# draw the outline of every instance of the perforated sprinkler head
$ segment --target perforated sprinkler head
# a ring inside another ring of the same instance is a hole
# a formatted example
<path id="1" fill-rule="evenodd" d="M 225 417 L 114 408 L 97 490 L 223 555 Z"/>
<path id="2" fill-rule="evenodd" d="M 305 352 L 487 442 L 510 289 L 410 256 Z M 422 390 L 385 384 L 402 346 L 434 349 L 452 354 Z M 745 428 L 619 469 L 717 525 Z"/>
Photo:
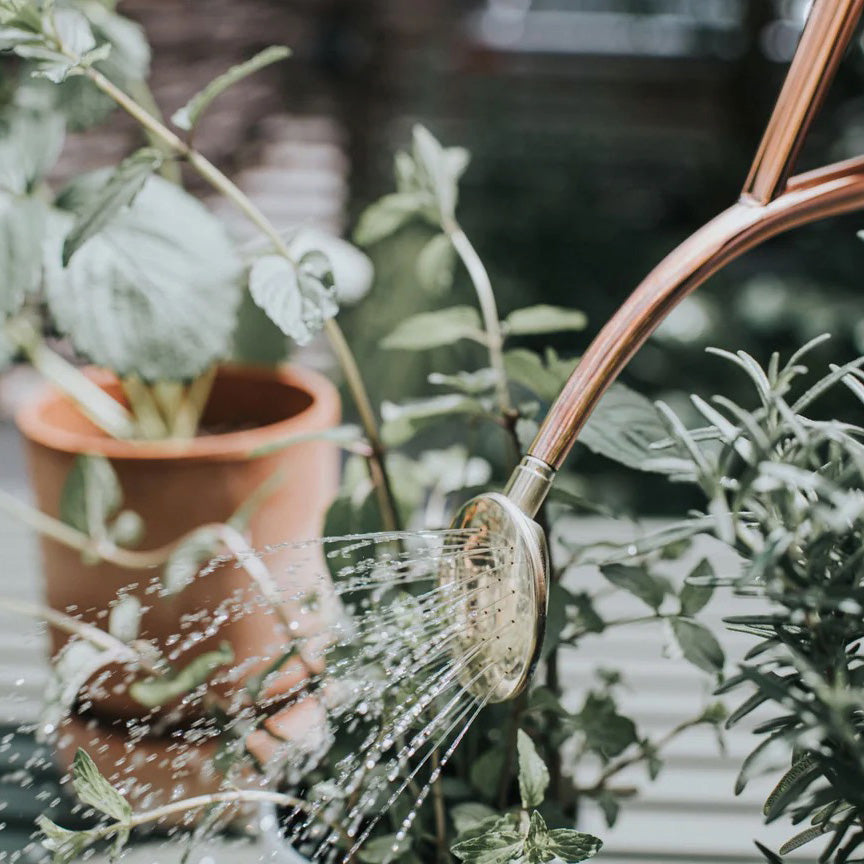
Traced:
<path id="1" fill-rule="evenodd" d="M 490 493 L 474 498 L 465 505 L 451 525 L 451 543 L 459 547 L 461 553 L 446 556 L 439 574 L 440 584 L 448 586 L 448 604 L 450 623 L 455 633 L 452 651 L 462 685 L 474 695 L 491 703 L 513 699 L 526 687 L 539 657 L 545 632 L 547 608 L 548 558 L 545 536 L 542 530 L 517 502 L 521 500 L 512 481 L 507 494 Z"/>

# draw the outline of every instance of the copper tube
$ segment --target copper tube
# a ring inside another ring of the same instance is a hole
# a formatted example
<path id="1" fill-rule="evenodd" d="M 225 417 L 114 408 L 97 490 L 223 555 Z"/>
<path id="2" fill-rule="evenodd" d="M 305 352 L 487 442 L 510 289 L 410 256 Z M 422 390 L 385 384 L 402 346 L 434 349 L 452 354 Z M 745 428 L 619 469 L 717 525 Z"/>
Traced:
<path id="1" fill-rule="evenodd" d="M 817 0 L 812 8 L 779 97 L 759 147 L 742 194 L 761 204 L 766 204 L 781 194 L 814 117 L 820 106 L 853 33 L 864 6 L 864 0 Z"/>
<path id="2" fill-rule="evenodd" d="M 797 226 L 864 207 L 864 156 L 794 177 L 786 182 L 788 172 L 862 11 L 864 0 L 816 0 L 782 91 L 740 200 L 686 240 L 652 271 L 595 338 L 551 408 L 527 454 L 558 470 L 599 399 L 631 358 L 677 303 L 730 261 L 769 238 Z"/>

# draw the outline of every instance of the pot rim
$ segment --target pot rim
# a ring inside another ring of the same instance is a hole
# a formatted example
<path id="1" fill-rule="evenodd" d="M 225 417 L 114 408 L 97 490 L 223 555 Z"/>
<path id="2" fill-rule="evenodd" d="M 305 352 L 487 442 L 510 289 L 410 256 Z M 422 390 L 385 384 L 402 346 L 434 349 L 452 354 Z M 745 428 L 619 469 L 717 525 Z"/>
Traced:
<path id="1" fill-rule="evenodd" d="M 327 377 L 311 369 L 288 364 L 275 367 L 260 367 L 226 364 L 219 367 L 218 376 L 248 379 L 250 387 L 259 381 L 274 381 L 302 391 L 311 397 L 311 403 L 298 413 L 283 420 L 247 429 L 196 437 L 191 439 L 141 440 L 115 439 L 100 431 L 80 432 L 61 428 L 49 422 L 44 415 L 47 407 L 63 400 L 72 402 L 71 398 L 52 385 L 47 385 L 32 399 L 25 403 L 15 416 L 15 423 L 24 438 L 52 450 L 71 454 L 94 453 L 113 459 L 136 460 L 188 460 L 225 461 L 250 458 L 255 449 L 289 436 L 331 428 L 340 421 L 341 407 L 338 390 Z M 102 387 L 117 379 L 105 369 L 91 368 L 84 371 Z"/>

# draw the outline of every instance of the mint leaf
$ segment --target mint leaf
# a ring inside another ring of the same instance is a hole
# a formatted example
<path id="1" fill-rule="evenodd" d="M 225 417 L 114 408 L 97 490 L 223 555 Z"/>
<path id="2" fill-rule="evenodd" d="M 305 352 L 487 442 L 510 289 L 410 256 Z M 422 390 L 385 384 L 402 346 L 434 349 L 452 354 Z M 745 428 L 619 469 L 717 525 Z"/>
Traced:
<path id="1" fill-rule="evenodd" d="M 326 320 L 335 316 L 338 310 L 333 280 L 326 257 L 321 252 L 309 252 L 302 257 L 296 266 L 282 255 L 268 255 L 260 258 L 254 263 L 250 273 L 249 288 L 255 302 L 281 331 L 300 345 L 307 344 L 324 325 Z"/>
<path id="2" fill-rule="evenodd" d="M 475 341 L 483 341 L 484 337 L 480 316 L 476 309 L 470 306 L 457 306 L 435 311 L 421 313 L 411 316 L 403 321 L 380 343 L 382 348 L 418 351 L 453 344 L 462 339 L 471 339 Z"/>
<path id="3" fill-rule="evenodd" d="M 59 514 L 62 521 L 92 538 L 104 538 L 107 533 L 107 522 L 121 507 L 123 496 L 118 477 L 109 460 L 103 456 L 95 454 L 77 455 L 68 474 L 60 495 Z"/>
<path id="4" fill-rule="evenodd" d="M 111 817 L 121 823 L 127 823 L 132 816 L 132 808 L 126 799 L 102 776 L 93 760 L 85 750 L 79 747 L 73 760 L 72 781 L 75 792 L 81 802 Z"/>
<path id="5" fill-rule="evenodd" d="M 587 323 L 587 317 L 581 311 L 544 304 L 541 304 L 512 311 L 503 322 L 504 330 L 507 335 L 535 335 L 567 331 L 575 331 L 584 329 Z"/>
<path id="6" fill-rule="evenodd" d="M 511 817 L 491 817 L 484 820 L 460 838 L 451 848 L 452 854 L 467 864 L 507 864 L 512 861 L 520 861 L 524 848 L 524 835 L 519 829 L 518 820 Z"/>
<path id="7" fill-rule="evenodd" d="M 63 244 L 62 257 L 63 267 L 67 266 L 72 256 L 86 241 L 104 228 L 122 208 L 130 206 L 151 174 L 161 166 L 164 155 L 154 148 L 145 147 L 140 149 L 122 161 L 97 193 L 90 197 L 77 215 L 77 219 Z"/>
<path id="8" fill-rule="evenodd" d="M 164 567 L 161 580 L 163 588 L 167 594 L 177 594 L 194 581 L 201 568 L 217 556 L 221 547 L 221 539 L 218 531 L 211 527 L 203 526 L 185 536 L 174 549 Z"/>
<path id="9" fill-rule="evenodd" d="M 456 261 L 456 252 L 448 236 L 442 233 L 438 233 L 430 239 L 419 253 L 416 264 L 416 272 L 421 286 L 432 295 L 441 295 L 450 290 L 453 284 Z"/>
<path id="10" fill-rule="evenodd" d="M 420 214 L 427 201 L 425 196 L 416 192 L 400 193 L 386 195 L 371 205 L 362 213 L 354 232 L 354 241 L 361 246 L 369 246 L 379 242 L 395 233 Z"/>
<path id="11" fill-rule="evenodd" d="M 119 213 L 74 254 L 64 269 L 62 262 L 62 235 L 71 228 L 69 214 L 56 214 L 58 231 L 50 231 L 45 256 L 45 284 L 47 302 L 61 331 L 69 336 L 77 349 L 98 364 L 107 367 L 121 376 L 136 375 L 146 381 L 191 379 L 229 353 L 241 294 L 240 282 L 241 264 L 222 225 L 193 197 L 179 187 L 156 175 L 149 177 L 131 205 Z M 98 194 L 98 189 L 85 188 L 90 178 L 85 178 L 67 198 Z"/>
<path id="12" fill-rule="evenodd" d="M 550 779 L 548 769 L 540 757 L 532 740 L 521 728 L 517 734 L 517 744 L 519 760 L 519 772 L 518 777 L 523 809 L 527 809 L 538 806 L 543 802 Z"/>
<path id="13" fill-rule="evenodd" d="M 44 836 L 41 842 L 43 847 L 48 851 L 53 853 L 53 864 L 68 864 L 78 858 L 80 854 L 98 839 L 98 833 L 93 830 L 74 831 L 62 828 L 43 815 L 39 815 L 36 820 L 36 824 Z"/>
<path id="14" fill-rule="evenodd" d="M 193 659 L 190 663 L 177 673 L 135 682 L 129 688 L 130 695 L 140 704 L 150 709 L 162 706 L 206 683 L 216 670 L 231 663 L 234 658 L 234 652 L 229 643 L 223 642 L 218 650 L 203 653 Z"/>
<path id="15" fill-rule="evenodd" d="M 596 837 L 571 829 L 554 829 L 548 833 L 548 851 L 567 864 L 575 864 L 592 857 L 602 848 L 602 841 Z"/>
<path id="16" fill-rule="evenodd" d="M 384 835 L 367 841 L 357 854 L 357 858 L 364 864 L 387 864 L 398 859 L 410 850 L 411 842 L 407 836 L 399 839 L 394 835 Z"/>

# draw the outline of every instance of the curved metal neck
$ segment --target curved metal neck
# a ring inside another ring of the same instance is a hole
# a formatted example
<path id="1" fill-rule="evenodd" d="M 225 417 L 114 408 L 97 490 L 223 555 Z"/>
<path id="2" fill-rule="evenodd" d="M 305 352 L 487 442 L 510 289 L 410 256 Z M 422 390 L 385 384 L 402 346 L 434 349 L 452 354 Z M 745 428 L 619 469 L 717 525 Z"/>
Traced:
<path id="1" fill-rule="evenodd" d="M 533 508 L 543 485 L 537 465 L 544 465 L 551 475 L 561 466 L 593 408 L 629 360 L 680 300 L 730 261 L 769 238 L 793 227 L 864 207 L 864 157 L 785 180 L 864 7 L 864 0 L 816 0 L 782 91 L 740 200 L 689 238 L 654 269 L 595 338 L 552 407 L 528 452 L 531 466 L 520 465 L 507 488 Z"/>
<path id="2" fill-rule="evenodd" d="M 527 455 L 522 460 L 512 474 L 506 487 L 504 493 L 524 514 L 533 519 L 548 494 L 557 472 L 547 463 L 535 457 Z"/>

